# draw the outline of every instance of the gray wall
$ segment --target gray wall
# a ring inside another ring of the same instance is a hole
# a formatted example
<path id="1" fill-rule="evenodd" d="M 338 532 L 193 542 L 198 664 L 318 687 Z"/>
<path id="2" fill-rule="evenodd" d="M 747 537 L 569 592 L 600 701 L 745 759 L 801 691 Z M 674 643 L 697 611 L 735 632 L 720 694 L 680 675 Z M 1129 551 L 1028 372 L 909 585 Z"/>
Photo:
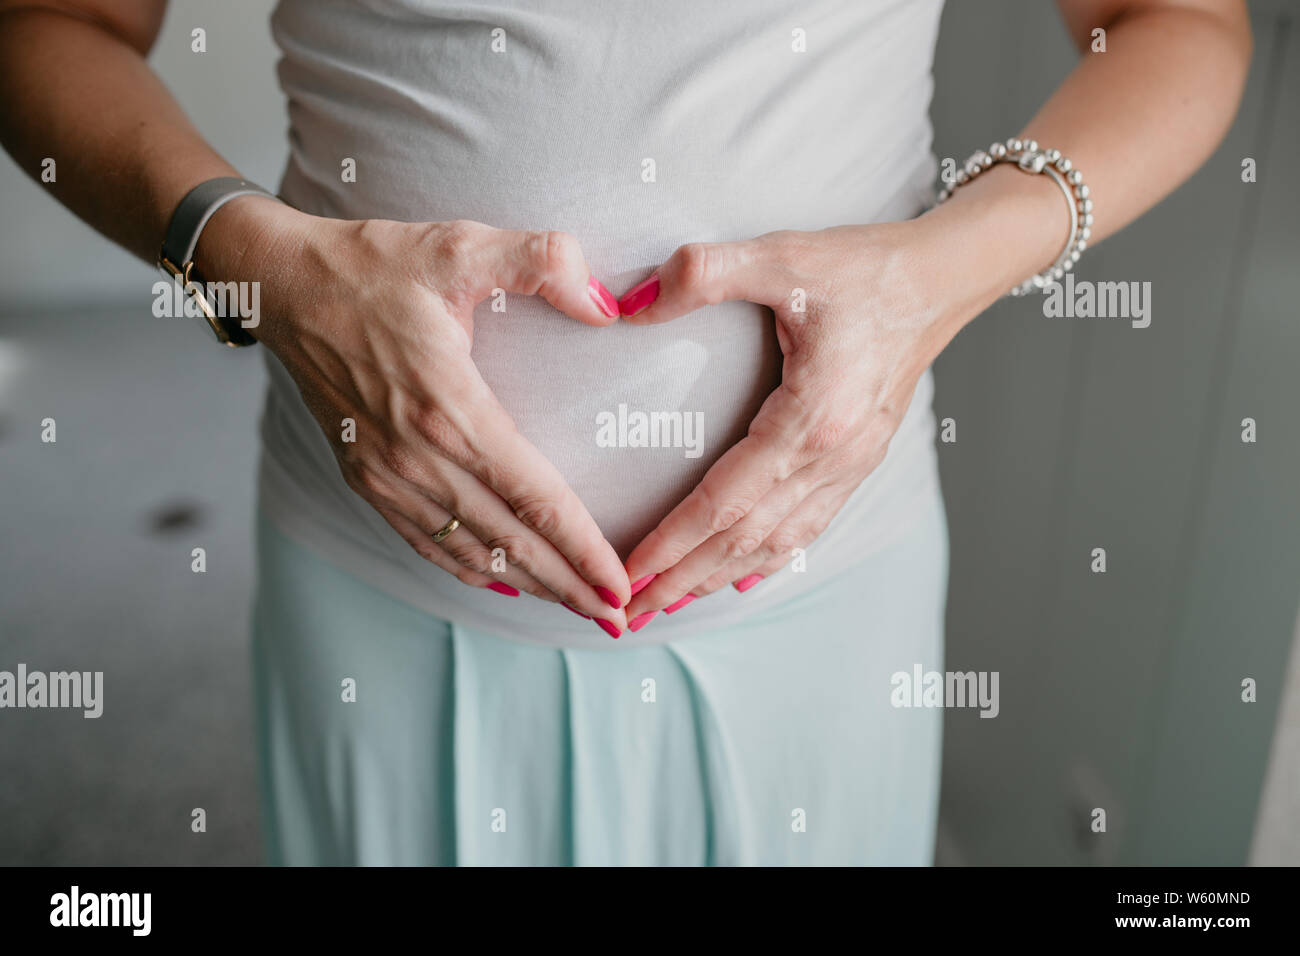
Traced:
<path id="1" fill-rule="evenodd" d="M 1293 417 L 1300 404 L 1300 238 L 1300 195 L 1293 168 L 1300 142 L 1300 42 L 1290 3 L 1253 4 L 1257 51 L 1241 113 L 1222 147 L 1189 184 L 1139 222 L 1082 259 L 1081 278 L 1151 281 L 1154 313 L 1149 329 L 1103 320 L 1044 319 L 1036 300 L 1004 300 L 961 334 L 937 364 L 937 413 L 958 421 L 958 443 L 940 446 L 954 554 L 948 619 L 950 668 L 1000 670 L 1003 714 L 992 721 L 953 711 L 946 724 L 943 824 L 947 852 L 978 862 L 1245 863 L 1300 590 L 1300 436 Z M 1051 3 L 949 2 L 939 47 L 934 114 L 938 153 L 959 158 L 1024 122 L 1074 60 Z M 1109 832 L 1099 837 L 1086 828 L 1091 807 L 1107 808 Z M 1257 159 L 1258 183 L 1241 183 L 1241 158 Z M 1259 443 L 1242 444 L 1240 421 L 1257 419 Z M 1241 703 L 1241 680 L 1258 680 L 1259 703 Z M 1094 547 L 1107 549 L 1108 573 L 1089 571 Z"/>
<path id="2" fill-rule="evenodd" d="M 947 720 L 940 858 L 947 862 L 1242 863 L 1246 857 L 1300 591 L 1300 445 L 1292 416 L 1300 398 L 1295 156 L 1300 154 L 1300 39 L 1282 2 L 1256 5 L 1257 55 L 1244 108 L 1224 147 L 1187 188 L 1084 259 L 1083 278 L 1151 280 L 1155 312 L 1150 329 L 1093 320 L 1044 320 L 1033 301 L 1004 301 L 966 330 L 939 361 L 937 411 L 958 421 L 958 443 L 940 446 L 953 540 L 949 668 L 1001 671 L 1002 713 L 995 721 L 956 711 Z M 153 273 L 77 223 L 5 160 L 0 163 L 0 434 L 9 502 L 0 514 L 0 560 L 0 661 L 104 669 L 129 698 L 94 726 L 66 715 L 6 715 L 0 748 L 0 862 L 245 862 L 257 859 L 242 602 L 247 602 L 253 430 L 261 372 L 255 357 L 218 351 L 199 335 L 147 317 Z M 283 110 L 274 82 L 266 0 L 175 0 L 153 61 L 204 133 L 249 176 L 274 185 L 285 151 Z M 938 154 L 959 158 L 1022 124 L 1075 58 L 1050 4 L 1039 0 L 950 0 L 940 41 L 935 116 Z M 60 420 L 59 468 L 32 438 L 33 422 L 48 414 Z M 199 544 L 220 557 L 206 576 L 188 574 L 188 551 Z M 209 835 L 190 834 L 189 810 L 208 808 Z M 1109 833 L 1087 831 L 1089 809 L 1108 809 Z M 192 27 L 208 29 L 209 53 L 188 52 Z M 1240 703 L 1241 678 L 1259 680 L 1259 704 Z M 1257 418 L 1260 442 L 1243 446 L 1238 422 Z M 1243 156 L 1259 161 L 1259 183 L 1240 183 Z M 1091 548 L 1107 548 L 1109 572 L 1089 572 Z M 211 408 L 223 408 L 226 421 L 204 426 Z"/>

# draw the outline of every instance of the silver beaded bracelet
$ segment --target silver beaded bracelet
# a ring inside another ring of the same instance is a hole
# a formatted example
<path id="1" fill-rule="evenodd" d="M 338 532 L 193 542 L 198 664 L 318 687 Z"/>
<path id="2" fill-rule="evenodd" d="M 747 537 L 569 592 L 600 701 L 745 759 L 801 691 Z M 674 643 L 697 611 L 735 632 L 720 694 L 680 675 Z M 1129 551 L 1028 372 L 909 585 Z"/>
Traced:
<path id="1" fill-rule="evenodd" d="M 1064 249 L 1052 266 L 1010 290 L 1010 295 L 1019 296 L 1034 290 L 1041 290 L 1051 283 L 1058 281 L 1073 268 L 1086 248 L 1091 232 L 1093 203 L 1079 170 L 1074 169 L 1070 160 L 1054 149 L 1040 151 L 1037 141 L 1011 138 L 1004 143 L 993 143 L 988 151 L 976 150 L 955 173 L 955 182 L 942 188 L 936 197 L 939 203 L 946 201 L 957 188 L 972 181 L 982 172 L 1000 163 L 1015 163 L 1020 170 L 1032 174 L 1047 174 L 1054 180 L 1065 196 L 1070 213 L 1070 233 Z"/>

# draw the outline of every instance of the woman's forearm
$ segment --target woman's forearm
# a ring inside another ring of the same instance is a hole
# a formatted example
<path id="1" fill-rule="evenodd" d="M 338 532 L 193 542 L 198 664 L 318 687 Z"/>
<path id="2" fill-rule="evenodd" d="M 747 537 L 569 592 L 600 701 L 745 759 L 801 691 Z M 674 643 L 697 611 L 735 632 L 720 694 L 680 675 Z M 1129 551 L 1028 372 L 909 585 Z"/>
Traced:
<path id="1" fill-rule="evenodd" d="M 165 4 L 160 2 L 62 4 L 77 14 L 36 3 L 0 2 L 0 99 L 11 106 L 0 113 L 0 141 L 21 167 L 39 181 L 45 158 L 56 161 L 56 178 L 46 186 L 56 198 L 94 228 L 147 261 L 154 261 L 171 214 L 188 189 L 211 177 L 237 175 L 233 167 L 206 143 L 143 59 L 156 36 Z"/>
<path id="2" fill-rule="evenodd" d="M 1076 41 L 1086 50 L 1080 63 L 1020 134 L 1065 154 L 1084 175 L 1094 201 L 1092 244 L 1122 228 L 1186 180 L 1217 146 L 1234 116 L 1245 82 L 1252 44 L 1245 5 L 1237 0 L 1121 4 L 1127 9 L 1110 20 L 1091 24 L 1086 13 L 1108 5 L 1090 0 L 1061 4 Z M 945 260 L 959 304 L 944 341 L 1012 286 L 1048 265 L 1064 246 L 1069 218 L 1061 193 L 1047 177 L 1029 175 L 1001 165 L 954 192 L 951 199 L 916 222 Z M 1106 52 L 1090 52 L 1092 28 L 1105 29 Z M 970 144 L 970 152 L 1006 135 L 991 131 L 987 142 Z"/>

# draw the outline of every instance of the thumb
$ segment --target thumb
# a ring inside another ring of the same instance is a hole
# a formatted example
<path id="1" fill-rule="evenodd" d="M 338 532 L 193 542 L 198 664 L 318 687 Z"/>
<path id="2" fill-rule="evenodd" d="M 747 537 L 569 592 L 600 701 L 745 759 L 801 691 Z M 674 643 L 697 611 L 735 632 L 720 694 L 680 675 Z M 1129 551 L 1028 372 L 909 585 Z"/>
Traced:
<path id="1" fill-rule="evenodd" d="M 772 245 L 757 240 L 719 243 L 689 243 L 678 248 L 651 277 L 629 291 L 619 303 L 625 321 L 635 324 L 654 324 L 668 321 L 710 305 L 729 300 L 743 300 L 774 307 L 784 300 L 788 292 L 778 274 L 783 272 L 772 259 Z"/>
<path id="2" fill-rule="evenodd" d="M 606 326 L 618 321 L 618 302 L 605 286 L 591 275 L 577 239 L 565 232 L 507 230 L 491 228 L 483 237 L 478 250 L 480 258 L 474 270 L 480 287 L 474 290 L 475 301 L 483 301 L 495 288 L 526 295 L 539 295 L 561 312 L 587 325 Z"/>

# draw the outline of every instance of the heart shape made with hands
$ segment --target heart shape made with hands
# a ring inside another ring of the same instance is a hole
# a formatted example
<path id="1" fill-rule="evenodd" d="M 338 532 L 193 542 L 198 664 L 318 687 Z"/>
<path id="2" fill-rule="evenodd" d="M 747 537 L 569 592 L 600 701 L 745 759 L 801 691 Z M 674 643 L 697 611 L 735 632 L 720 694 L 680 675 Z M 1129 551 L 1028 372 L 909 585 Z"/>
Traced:
<path id="1" fill-rule="evenodd" d="M 637 324 L 655 324 L 673 319 L 710 303 L 691 301 L 679 294 L 666 310 L 655 310 L 656 315 L 647 312 L 659 299 L 662 287 L 660 271 L 656 271 L 617 298 L 594 276 L 589 279 L 589 292 L 599 308 L 608 316 L 616 309 L 619 319 L 638 319 Z M 662 524 L 639 543 L 628 558 L 627 569 L 634 569 L 639 562 L 656 566 L 673 547 L 669 542 L 670 531 Z M 639 631 L 661 611 L 671 615 L 699 597 L 692 592 L 680 596 L 674 595 L 666 606 L 653 606 L 634 614 L 629 612 L 627 620 L 629 631 Z M 694 282 L 683 274 L 692 271 L 694 260 L 690 258 L 701 246 L 685 246 L 659 268 L 670 275 L 675 286 L 679 287 Z M 622 608 L 626 611 L 636 603 L 636 596 L 647 589 L 659 576 L 661 571 L 637 576 L 634 581 L 632 570 L 629 575 L 631 600 Z M 732 582 L 738 591 L 743 593 L 763 579 L 761 575 L 749 573 Z M 689 497 L 670 513 L 679 528 L 683 522 L 682 505 L 689 506 L 692 501 Z M 708 537 L 711 533 L 706 530 L 699 537 Z M 619 636 L 606 627 L 613 638 Z"/>
<path id="2" fill-rule="evenodd" d="M 661 285 L 659 272 L 655 271 L 647 278 L 636 284 L 620 297 L 616 297 L 594 274 L 588 278 L 587 287 L 590 298 L 607 320 L 616 321 L 623 318 L 632 318 L 644 312 L 659 296 Z M 632 581 L 630 574 L 628 580 L 630 594 L 633 599 L 657 578 L 657 574 L 649 574 Z M 659 611 L 655 610 L 637 615 L 627 620 L 629 630 L 635 631 L 646 625 Z M 623 609 L 631 605 L 623 605 L 609 589 L 597 586 L 597 592 L 613 607 Z M 663 610 L 672 614 L 694 600 L 696 596 L 688 593 Z M 616 640 L 622 632 L 609 621 L 596 619 L 595 623 Z M 589 620 L 593 619 L 572 606 L 564 604 L 569 610 Z M 646 542 L 642 541 L 637 550 L 643 550 Z"/>
<path id="3" fill-rule="evenodd" d="M 661 612 L 672 614 L 698 598 L 730 586 L 742 594 L 787 564 L 793 552 L 817 540 L 854 491 L 880 464 L 912 400 L 919 379 L 954 331 L 934 300 L 927 272 L 902 266 L 916 240 L 909 223 L 833 227 L 815 232 L 777 231 L 748 240 L 682 244 L 654 272 L 617 298 L 584 268 L 577 252 L 553 258 L 565 268 L 527 272 L 515 290 L 537 293 L 567 315 L 590 325 L 664 323 L 728 300 L 748 302 L 771 309 L 782 360 L 780 385 L 767 394 L 743 437 L 723 452 L 694 487 L 621 562 L 626 578 L 618 582 L 618 596 L 587 578 L 599 597 L 618 611 L 615 621 L 590 618 L 612 637 L 619 637 L 621 623 L 634 632 L 644 627 Z"/>

